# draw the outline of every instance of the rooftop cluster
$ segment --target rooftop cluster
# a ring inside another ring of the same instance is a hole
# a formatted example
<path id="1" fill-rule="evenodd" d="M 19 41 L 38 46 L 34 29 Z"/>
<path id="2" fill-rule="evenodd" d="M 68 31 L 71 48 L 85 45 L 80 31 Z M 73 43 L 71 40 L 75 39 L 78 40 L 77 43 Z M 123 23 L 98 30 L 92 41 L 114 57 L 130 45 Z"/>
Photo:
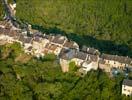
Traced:
<path id="1" fill-rule="evenodd" d="M 37 30 L 34 31 L 34 30 L 29 33 L 31 33 L 29 37 L 27 34 L 27 32 L 20 29 L 14 29 L 10 23 L 5 21 L 1 21 L 3 22 L 0 22 L 0 41 L 2 41 L 1 44 L 4 43 L 8 42 L 9 43 L 15 42 L 19 42 L 23 47 L 26 53 L 31 54 L 38 57 L 43 56 L 48 53 L 52 53 L 56 55 L 60 58 L 60 63 L 62 67 L 62 70 L 65 72 L 69 70 L 69 63 L 72 61 L 74 61 L 77 66 L 80 66 L 79 69 L 80 72 L 86 73 L 90 70 L 92 69 L 96 70 L 99 68 L 107 72 L 112 72 L 110 71 L 114 68 L 120 69 L 131 68 L 132 66 L 132 59 L 128 57 L 118 56 L 117 55 L 101 54 L 97 49 L 85 46 L 84 46 L 80 49 L 77 43 L 68 39 L 67 37 L 59 35 L 52 35 L 50 34 L 48 35 L 44 33 L 44 34 L 40 32 Z"/>
<path id="2" fill-rule="evenodd" d="M 31 32 L 30 36 L 27 35 L 27 32 L 20 29 L 17 29 L 13 27 L 12 26 L 9 22 L 3 21 L 1 21 L 0 24 L 0 45 L 5 45 L 3 44 L 8 43 L 19 42 L 24 49 L 25 53 L 27 53 L 38 57 L 43 56 L 48 53 L 52 53 L 58 56 L 59 58 L 60 64 L 62 68 L 62 71 L 65 72 L 69 71 L 69 66 L 70 62 L 75 62 L 75 63 L 79 70 L 78 71 L 83 75 L 84 75 L 89 71 L 92 69 L 95 70 L 99 69 L 98 68 L 103 70 L 106 72 L 110 72 L 110 74 L 113 70 L 114 69 L 118 69 L 116 70 L 115 70 L 114 75 L 116 71 L 116 73 L 117 75 L 117 71 L 124 71 L 126 69 L 130 71 L 132 71 L 132 59 L 128 57 L 118 56 L 117 55 L 101 54 L 97 49 L 85 46 L 84 46 L 80 49 L 77 43 L 73 41 L 67 39 L 67 37 L 59 35 L 43 34 L 40 32 L 36 30 Z M 132 81 L 130 80 L 125 79 L 123 82 L 122 87 L 122 94 L 129 95 L 131 95 L 132 93 Z"/>

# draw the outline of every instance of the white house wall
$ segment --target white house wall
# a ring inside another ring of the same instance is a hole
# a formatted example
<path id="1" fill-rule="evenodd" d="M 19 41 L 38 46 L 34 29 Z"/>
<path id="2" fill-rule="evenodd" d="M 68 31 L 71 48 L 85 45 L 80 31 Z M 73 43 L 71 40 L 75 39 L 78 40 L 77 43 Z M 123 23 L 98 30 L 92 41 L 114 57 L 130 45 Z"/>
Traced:
<path id="1" fill-rule="evenodd" d="M 60 59 L 60 63 L 62 71 L 64 72 L 68 72 L 69 70 L 69 61 L 68 60 Z"/>
<path id="2" fill-rule="evenodd" d="M 128 96 L 132 95 L 132 86 L 122 85 L 122 94 L 125 94 L 126 96 L 130 95 Z"/>
<path id="3" fill-rule="evenodd" d="M 107 64 L 111 66 L 111 67 L 120 68 L 124 68 L 125 66 L 126 65 L 117 61 L 111 60 L 104 60 L 107 62 L 104 64 Z"/>
<path id="4" fill-rule="evenodd" d="M 98 63 L 96 62 L 92 62 L 88 64 L 85 62 L 82 64 L 83 70 L 85 70 L 87 72 L 93 69 L 93 70 L 97 70 L 98 68 Z"/>
<path id="5" fill-rule="evenodd" d="M 111 69 L 110 65 L 104 64 L 99 63 L 99 68 L 104 71 L 106 72 L 110 72 L 111 70 Z"/>

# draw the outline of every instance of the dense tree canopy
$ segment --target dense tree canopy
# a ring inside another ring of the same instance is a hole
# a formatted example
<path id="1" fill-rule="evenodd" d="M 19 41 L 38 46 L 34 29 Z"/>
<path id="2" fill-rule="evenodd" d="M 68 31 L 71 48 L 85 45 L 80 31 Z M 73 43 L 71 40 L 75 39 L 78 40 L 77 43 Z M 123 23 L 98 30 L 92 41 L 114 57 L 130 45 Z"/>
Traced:
<path id="1" fill-rule="evenodd" d="M 73 33 L 81 35 L 84 35 L 84 37 L 91 36 L 99 40 L 107 40 L 115 43 L 118 45 L 127 45 L 122 47 L 121 46 L 121 50 L 116 50 L 113 52 L 120 51 L 126 52 L 123 48 L 127 48 L 128 50 L 126 51 L 132 51 L 132 19 L 131 21 L 132 15 L 132 0 L 32 0 L 32 2 L 29 1 L 31 0 L 17 0 L 17 18 L 29 22 L 29 23 L 42 26 L 46 28 L 57 28 L 66 32 L 67 33 Z M 105 46 L 103 47 L 104 49 L 106 45 L 108 46 L 109 45 L 111 47 L 109 48 L 114 48 L 113 44 L 110 45 L 108 44 L 104 44 Z M 131 55 L 132 57 L 132 53 L 128 53 L 130 54 L 122 54 L 125 55 Z M 90 38 L 85 38 L 86 41 Z M 98 48 L 100 47 L 99 45 Z"/>
<path id="2" fill-rule="evenodd" d="M 2 0 L 0 0 L 0 20 L 2 20 L 4 15 L 4 11 L 2 3 Z"/>
<path id="3" fill-rule="evenodd" d="M 88 72 L 88 74 L 84 77 L 83 78 L 76 75 L 78 74 L 73 71 L 73 70 L 67 73 L 62 73 L 61 70 L 60 66 L 54 55 L 52 54 L 47 55 L 43 58 L 37 59 L 28 55 L 24 54 L 22 49 L 20 49 L 20 45 L 16 43 L 14 44 L 9 44 L 4 46 L 0 46 L 0 77 L 0 100 L 85 100 L 129 100 L 132 98 L 121 95 L 121 85 L 123 77 L 120 75 L 114 78 L 111 78 L 105 73 L 101 71 L 94 71 Z M 74 62 L 71 62 L 70 65 L 71 67 L 74 66 Z M 14 51 L 14 52 L 9 51 L 9 48 Z M 8 54 L 7 51 L 8 51 L 10 52 Z M 7 54 L 6 56 L 4 55 Z M 11 56 L 14 55 L 16 56 Z"/>

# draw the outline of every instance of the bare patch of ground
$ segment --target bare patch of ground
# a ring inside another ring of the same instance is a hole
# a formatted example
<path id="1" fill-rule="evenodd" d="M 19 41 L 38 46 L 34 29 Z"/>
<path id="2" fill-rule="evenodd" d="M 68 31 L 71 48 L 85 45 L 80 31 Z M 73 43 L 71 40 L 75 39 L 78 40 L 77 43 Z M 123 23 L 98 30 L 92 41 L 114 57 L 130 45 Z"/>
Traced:
<path id="1" fill-rule="evenodd" d="M 17 58 L 16 56 L 15 62 L 27 63 L 32 57 L 31 55 L 25 54 L 20 54 Z"/>

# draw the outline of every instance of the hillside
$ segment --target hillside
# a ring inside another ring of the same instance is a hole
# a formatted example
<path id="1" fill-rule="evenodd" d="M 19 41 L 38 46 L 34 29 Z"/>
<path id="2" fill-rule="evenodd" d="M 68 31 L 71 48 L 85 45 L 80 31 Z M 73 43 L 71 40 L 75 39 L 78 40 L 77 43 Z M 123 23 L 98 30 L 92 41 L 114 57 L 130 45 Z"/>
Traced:
<path id="1" fill-rule="evenodd" d="M 54 32 L 63 31 L 64 31 L 68 34 L 72 33 L 80 36 L 77 37 L 84 37 L 81 44 L 85 44 L 88 45 L 96 47 L 94 48 L 98 48 L 102 51 L 107 52 L 114 54 L 128 55 L 132 56 L 132 45 L 132 19 L 131 21 L 132 15 L 132 1 L 130 0 L 78 0 L 48 0 L 44 1 L 40 0 L 32 0 L 32 2 L 29 1 L 31 0 L 17 0 L 17 18 L 30 23 L 34 25 L 43 26 L 44 28 L 48 28 Z M 94 43 L 89 42 L 89 36 L 91 36 L 96 40 L 98 40 Z M 110 43 L 103 44 L 105 41 Z M 74 40 L 78 40 L 76 39 L 74 38 Z M 79 41 L 80 43 L 80 38 Z"/>
<path id="2" fill-rule="evenodd" d="M 62 71 L 59 60 L 57 56 L 49 53 L 39 58 L 29 54 L 24 53 L 24 48 L 31 43 L 26 43 L 27 37 L 21 40 L 20 37 L 17 33 L 22 33 L 18 31 L 13 37 L 16 41 L 20 39 L 21 45 L 17 42 L 9 43 L 2 45 L 3 43 L 0 46 L 0 100 L 132 100 L 132 96 L 128 96 L 122 95 L 122 85 L 123 81 L 126 77 L 121 72 L 113 77 L 111 77 L 110 73 L 103 72 L 101 69 L 89 71 L 85 76 L 81 76 L 78 71 L 79 67 L 76 66 L 75 62 L 69 62 L 69 71 L 65 73 Z M 27 22 L 31 24 L 33 28 L 41 30 L 43 32 L 57 34 L 62 34 L 73 40 L 79 44 L 80 46 L 85 45 L 99 49 L 101 52 L 128 56 L 132 57 L 132 19 L 131 21 L 132 15 L 132 0 L 17 0 L 17 13 L 16 18 L 22 26 Z M 6 29 L 0 33 L 11 37 L 13 34 L 9 28 L 4 28 Z M 4 13 L 0 0 L 0 18 L 2 18 Z M 90 64 L 91 57 L 84 53 L 83 55 L 87 57 L 88 60 L 82 60 Z M 41 48 L 39 42 L 35 44 L 38 48 L 36 51 Z M 128 75 L 128 79 L 132 79 L 132 74 L 131 71 Z M 45 48 L 49 50 L 44 46 L 44 42 L 42 50 L 43 53 Z M 28 51 L 35 52 L 34 48 Z M 15 1 L 13 0 L 8 0 L 8 3 Z M 45 35 L 44 37 L 49 39 L 51 38 Z M 9 40 L 3 37 L 3 40 Z M 35 35 L 34 39 L 39 36 Z M 37 34 L 40 35 L 42 38 L 42 34 Z M 34 42 L 29 41 L 33 44 Z M 51 42 L 49 40 L 48 44 Z M 100 64 L 98 62 L 97 66 Z M 88 55 L 95 56 L 90 54 Z M 78 57 L 80 60 L 82 59 Z M 56 39 L 59 40 L 60 38 Z M 83 57 L 82 55 L 79 56 Z M 111 68 L 110 66 L 107 67 Z"/>
<path id="3" fill-rule="evenodd" d="M 126 97 L 120 94 L 121 92 L 121 84 L 123 79 L 122 75 L 118 75 L 118 76 L 112 79 L 109 78 L 107 74 L 101 71 L 93 71 L 89 72 L 86 76 L 82 78 L 76 75 L 75 71 L 71 71 L 67 73 L 63 73 L 61 70 L 60 65 L 56 62 L 56 58 L 55 56 L 51 54 L 47 55 L 43 58 L 37 59 L 28 55 L 24 54 L 23 50 L 18 43 L 13 43 L 15 44 L 9 44 L 2 46 L 0 46 L 0 94 L 0 100 L 85 100 L 83 99 L 90 100 L 109 100 L 107 99 L 114 100 L 129 100 L 132 98 L 130 97 Z"/>

